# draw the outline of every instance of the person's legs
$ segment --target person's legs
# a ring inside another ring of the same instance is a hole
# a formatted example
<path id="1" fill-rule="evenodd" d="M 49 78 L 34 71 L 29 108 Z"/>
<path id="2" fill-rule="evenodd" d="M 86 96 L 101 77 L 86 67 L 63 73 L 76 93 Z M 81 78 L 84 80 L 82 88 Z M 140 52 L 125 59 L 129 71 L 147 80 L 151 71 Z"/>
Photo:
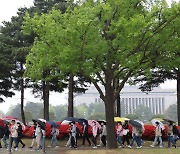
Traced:
<path id="1" fill-rule="evenodd" d="M 171 141 L 171 137 L 172 136 L 168 135 L 168 147 L 172 146 L 171 145 L 170 143 Z"/>
<path id="2" fill-rule="evenodd" d="M 103 146 L 106 146 L 106 136 L 104 134 L 101 138 L 102 140 Z"/>
<path id="3" fill-rule="evenodd" d="M 31 144 L 30 148 L 31 147 L 33 147 L 34 146 L 35 138 L 33 138 Z"/>
<path id="4" fill-rule="evenodd" d="M 55 139 L 56 146 L 60 146 L 59 145 L 56 135 L 55 136 L 54 141 Z"/>
<path id="5" fill-rule="evenodd" d="M 91 146 L 91 142 L 88 135 L 87 134 L 86 138 L 89 144 L 89 146 Z"/>
<path id="6" fill-rule="evenodd" d="M 50 143 L 50 147 L 54 146 L 53 145 L 54 140 L 54 136 L 52 136 Z"/>
<path id="7" fill-rule="evenodd" d="M 134 142 L 136 138 L 136 135 L 134 133 L 131 141 L 130 146 L 133 146 Z"/>
<path id="8" fill-rule="evenodd" d="M 4 135 L 2 140 L 4 144 L 5 148 L 9 147 L 8 146 L 7 141 L 7 137 Z"/>
<path id="9" fill-rule="evenodd" d="M 161 136 L 159 137 L 160 147 L 164 146 L 162 144 L 162 137 Z"/>
<path id="10" fill-rule="evenodd" d="M 96 137 L 93 136 L 92 139 L 92 143 L 93 141 L 94 146 L 97 146 Z"/>
<path id="11" fill-rule="evenodd" d="M 142 141 L 141 143 L 141 137 L 139 136 L 136 137 L 136 142 L 138 147 L 141 147 L 142 143 L 141 145 Z"/>
<path id="12" fill-rule="evenodd" d="M 173 138 L 173 136 L 170 136 L 170 141 L 173 145 L 174 147 L 176 144 L 176 143 Z"/>
<path id="13" fill-rule="evenodd" d="M 152 146 L 156 145 L 156 143 L 159 137 L 157 136 L 156 135 L 153 143 L 152 145 L 154 145 Z"/>
<path id="14" fill-rule="evenodd" d="M 125 139 L 128 145 L 130 144 L 129 137 L 129 131 L 126 136 L 125 134 Z"/>

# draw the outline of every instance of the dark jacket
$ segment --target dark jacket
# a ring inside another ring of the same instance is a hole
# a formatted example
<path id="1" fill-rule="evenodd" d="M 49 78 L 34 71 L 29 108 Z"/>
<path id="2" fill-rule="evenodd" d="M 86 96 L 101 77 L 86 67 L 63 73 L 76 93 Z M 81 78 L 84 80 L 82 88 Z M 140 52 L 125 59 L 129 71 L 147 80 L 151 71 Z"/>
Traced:
<path id="1" fill-rule="evenodd" d="M 18 131 L 17 129 L 18 133 L 18 137 L 22 137 L 22 131 L 23 133 L 22 126 L 20 124 L 18 127 Z"/>
<path id="2" fill-rule="evenodd" d="M 4 127 L 4 135 L 7 137 L 9 137 L 10 133 L 9 128 L 7 125 Z"/>
<path id="3" fill-rule="evenodd" d="M 88 135 L 88 125 L 84 125 L 83 128 L 83 135 Z"/>
<path id="4" fill-rule="evenodd" d="M 174 124 L 173 129 L 173 135 L 179 135 L 179 132 L 176 126 Z"/>

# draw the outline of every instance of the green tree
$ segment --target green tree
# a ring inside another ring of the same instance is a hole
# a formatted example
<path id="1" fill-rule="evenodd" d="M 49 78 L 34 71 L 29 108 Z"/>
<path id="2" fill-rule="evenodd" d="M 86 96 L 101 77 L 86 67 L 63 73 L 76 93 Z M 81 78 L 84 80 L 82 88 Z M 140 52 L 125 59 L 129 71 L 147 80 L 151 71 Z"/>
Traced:
<path id="1" fill-rule="evenodd" d="M 14 93 L 11 88 L 12 88 L 13 83 L 12 78 L 12 71 L 14 67 L 13 66 L 11 50 L 11 46 L 6 44 L 7 39 L 5 39 L 2 33 L 2 27 L 0 30 L 0 67 L 1 65 L 0 74 L 0 102 L 1 104 L 4 100 L 4 97 L 11 97 L 15 94 Z"/>
<path id="2" fill-rule="evenodd" d="M 48 15 L 35 16 L 31 19 L 28 14 L 25 19 L 24 32 L 27 34 L 33 30 L 37 35 L 39 39 L 36 39 L 33 46 L 32 51 L 28 56 L 26 66 L 28 71 L 31 67 L 29 64 L 35 58 L 50 67 L 55 63 L 61 71 L 67 72 L 71 72 L 75 75 L 77 72 L 81 72 L 81 74 L 92 82 L 98 91 L 105 105 L 105 109 L 107 125 L 107 140 L 109 148 L 117 148 L 114 129 L 114 107 L 116 99 L 124 85 L 131 77 L 138 76 L 139 72 L 145 69 L 149 69 L 151 59 L 153 58 L 157 48 L 160 48 L 163 43 L 164 45 L 163 39 L 158 34 L 170 23 L 177 20 L 178 11 L 172 8 L 168 8 L 164 0 L 156 1 L 152 1 L 155 3 L 147 3 L 150 1 L 136 0 L 138 1 L 131 0 L 127 1 L 121 0 L 96 1 L 88 0 L 76 6 L 73 10 L 69 9 L 63 14 L 59 13 L 59 11 L 53 10 Z M 104 87 L 105 91 L 102 90 L 98 83 L 101 83 Z M 119 85 L 115 84 L 114 80 L 119 80 Z M 39 64 L 38 69 L 43 69 Z M 29 72 L 33 73 L 34 70 Z"/>
<path id="3" fill-rule="evenodd" d="M 134 113 L 138 116 L 140 120 L 145 121 L 146 121 L 150 120 L 153 115 L 149 107 L 147 107 L 143 105 L 139 105 L 135 111 L 134 109 Z"/>
<path id="4" fill-rule="evenodd" d="M 177 121 L 177 106 L 178 105 L 174 104 L 172 105 L 165 111 L 165 115 L 170 119 L 176 121 Z"/>
<path id="5" fill-rule="evenodd" d="M 137 114 L 129 114 L 125 116 L 127 117 L 126 118 L 133 120 L 138 120 L 139 118 Z"/>

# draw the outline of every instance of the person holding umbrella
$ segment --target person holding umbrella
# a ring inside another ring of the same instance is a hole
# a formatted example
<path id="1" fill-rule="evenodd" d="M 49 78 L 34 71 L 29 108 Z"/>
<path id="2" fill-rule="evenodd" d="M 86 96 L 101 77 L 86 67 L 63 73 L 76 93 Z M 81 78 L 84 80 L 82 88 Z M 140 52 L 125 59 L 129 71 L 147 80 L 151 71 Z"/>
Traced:
<path id="1" fill-rule="evenodd" d="M 36 150 L 40 150 L 42 146 L 41 144 L 41 140 L 43 133 L 42 135 L 42 131 L 41 128 L 39 124 L 38 123 L 35 131 L 35 134 L 36 138 L 37 146 Z"/>
<path id="2" fill-rule="evenodd" d="M 20 142 L 22 144 L 22 148 L 26 147 L 25 146 L 25 145 L 22 140 L 22 135 L 23 129 L 22 131 L 22 126 L 18 121 L 17 123 L 18 127 L 17 131 L 18 131 L 17 143 L 17 147 L 18 146 Z"/>
<path id="3" fill-rule="evenodd" d="M 59 148 L 59 144 L 57 140 L 57 135 L 59 135 L 59 131 L 58 128 L 54 127 L 56 126 L 51 124 L 51 134 L 52 136 L 49 148 L 52 148 L 53 143 L 55 140 L 56 146 L 55 148 Z"/>
<path id="4" fill-rule="evenodd" d="M 120 149 L 122 146 L 122 142 L 123 130 L 122 123 L 121 122 L 117 122 L 116 131 L 117 136 L 117 140 L 120 146 L 119 145 Z"/>
<path id="5" fill-rule="evenodd" d="M 10 153 L 11 151 L 11 147 L 12 149 L 13 140 L 15 143 L 15 149 L 17 152 L 18 148 L 18 144 L 17 146 L 18 142 L 17 140 L 18 134 L 18 130 L 17 132 L 18 128 L 18 127 L 16 123 L 15 124 L 15 120 L 13 120 L 11 121 L 10 132 L 10 136 L 9 145 L 9 149 L 8 149 Z"/>
<path id="6" fill-rule="evenodd" d="M 7 139 L 9 139 L 10 132 L 9 129 L 9 124 L 6 123 L 4 127 L 4 135 L 2 140 L 4 143 L 5 148 L 9 147 L 8 146 Z"/>
<path id="7" fill-rule="evenodd" d="M 92 141 L 94 145 L 93 148 L 97 148 L 97 143 L 98 131 L 98 127 L 96 125 L 96 121 L 93 121 L 92 134 L 93 132 Z"/>
<path id="8" fill-rule="evenodd" d="M 129 127 L 127 119 L 122 127 L 123 127 L 123 140 L 122 145 L 124 145 L 125 141 L 127 142 L 127 146 L 131 145 L 130 144 L 129 137 Z"/>
<path id="9" fill-rule="evenodd" d="M 107 136 L 106 123 L 104 122 L 102 122 L 101 125 L 102 130 L 101 135 L 101 140 L 104 147 L 106 146 L 106 136 Z"/>
<path id="10" fill-rule="evenodd" d="M 77 144 L 76 135 L 76 129 L 75 122 L 71 122 L 70 124 L 71 126 L 70 130 L 71 140 L 71 145 L 73 148 L 77 148 Z"/>
<path id="11" fill-rule="evenodd" d="M 36 133 L 35 135 L 37 125 L 37 121 L 34 121 L 33 130 L 32 140 L 31 145 L 29 148 L 33 148 L 35 140 L 36 140 Z"/>
<path id="12" fill-rule="evenodd" d="M 173 127 L 173 136 L 174 134 L 173 139 L 176 145 L 177 140 L 178 142 L 179 136 L 179 131 L 176 126 L 176 124 L 174 124 Z"/>
<path id="13" fill-rule="evenodd" d="M 168 148 L 170 148 L 171 144 L 171 142 L 176 149 L 176 144 L 174 140 L 173 139 L 173 125 L 172 121 L 169 121 L 168 124 Z"/>
<path id="14" fill-rule="evenodd" d="M 90 147 L 91 145 L 91 143 L 89 139 L 88 128 L 88 123 L 84 121 L 83 124 L 83 133 L 82 134 L 83 138 L 82 145 L 85 145 L 85 138 L 88 142 Z"/>
<path id="15" fill-rule="evenodd" d="M 157 121 L 154 123 L 156 124 L 155 133 L 155 138 L 153 144 L 149 146 L 154 147 L 155 146 L 158 139 L 159 139 L 160 143 L 160 148 L 162 148 L 163 147 L 162 142 L 162 128 L 160 126 L 159 122 Z"/>

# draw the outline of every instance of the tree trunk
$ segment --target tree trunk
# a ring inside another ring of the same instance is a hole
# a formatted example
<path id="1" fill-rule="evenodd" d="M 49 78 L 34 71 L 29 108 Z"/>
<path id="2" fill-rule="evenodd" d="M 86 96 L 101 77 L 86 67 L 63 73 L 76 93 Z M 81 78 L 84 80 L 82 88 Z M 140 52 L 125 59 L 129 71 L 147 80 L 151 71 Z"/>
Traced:
<path id="1" fill-rule="evenodd" d="M 24 106 L 24 81 L 23 76 L 20 81 L 21 93 L 21 113 L 22 121 L 25 125 L 26 123 L 25 119 Z"/>
<path id="2" fill-rule="evenodd" d="M 74 78 L 73 74 L 70 74 L 69 80 L 68 93 L 68 112 L 67 116 L 70 117 L 74 117 L 74 113 L 73 109 L 74 105 L 73 98 L 74 100 L 73 91 L 74 82 L 73 79 Z"/>
<path id="3" fill-rule="evenodd" d="M 105 92 L 105 105 L 106 119 L 107 135 L 107 145 L 109 149 L 113 149 L 117 148 L 117 144 L 115 132 L 114 114 L 114 111 L 115 99 L 113 99 L 114 93 L 114 89 L 111 85 L 110 78 L 110 76 L 108 76 L 106 81 Z"/>
<path id="4" fill-rule="evenodd" d="M 180 71 L 178 68 L 177 75 L 177 112 L 178 124 L 180 127 Z"/>
<path id="5" fill-rule="evenodd" d="M 117 97 L 116 103 L 117 107 L 117 115 L 115 116 L 120 117 L 121 117 L 121 106 L 120 97 L 120 93 Z"/>
<path id="6" fill-rule="evenodd" d="M 44 108 L 44 119 L 48 121 L 49 121 L 49 82 L 43 81 L 43 94 Z"/>
<path id="7" fill-rule="evenodd" d="M 115 132 L 114 116 L 114 104 L 111 99 L 107 99 L 105 103 L 106 120 L 107 134 L 107 145 L 109 149 L 113 149 L 117 148 L 117 144 Z M 107 97 L 109 97 L 108 95 Z"/>

